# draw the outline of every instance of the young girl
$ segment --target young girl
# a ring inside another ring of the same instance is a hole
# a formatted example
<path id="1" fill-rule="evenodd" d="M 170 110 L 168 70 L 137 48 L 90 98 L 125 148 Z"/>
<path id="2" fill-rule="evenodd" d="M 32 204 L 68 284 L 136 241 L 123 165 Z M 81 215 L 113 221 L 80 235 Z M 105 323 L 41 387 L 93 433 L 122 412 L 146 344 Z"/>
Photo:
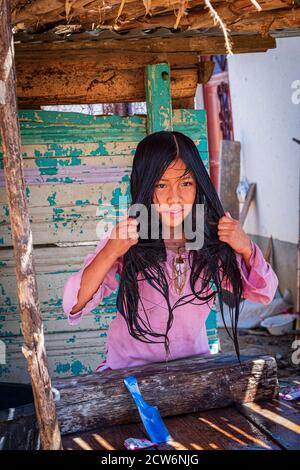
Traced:
<path id="1" fill-rule="evenodd" d="M 224 211 L 195 145 L 190 138 L 179 132 L 160 131 L 147 136 L 138 144 L 134 158 L 130 183 L 132 204 L 143 204 L 147 209 L 147 217 L 150 228 L 154 207 L 159 225 L 158 237 L 152 238 L 149 229 L 145 238 L 138 229 L 138 219 L 128 214 L 117 223 L 105 238 L 101 239 L 94 252 L 87 255 L 80 270 L 69 277 L 64 286 L 63 307 L 71 325 L 77 324 L 82 316 L 98 306 L 102 299 L 118 289 L 116 318 L 111 322 L 106 343 L 106 358 L 96 370 L 100 371 L 127 367 L 209 353 L 209 349 L 205 323 L 217 295 L 224 321 L 222 289 L 231 290 L 235 306 L 230 308 L 232 325 L 224 325 L 233 342 L 239 359 L 237 327 L 241 297 L 265 304 L 272 302 L 278 283 L 277 276 L 264 258 L 260 249 L 246 234 L 237 220 Z M 189 216 L 194 226 L 197 221 L 195 208 L 201 204 L 204 209 L 204 237 L 202 247 L 187 249 L 189 239 L 186 235 L 185 225 Z M 119 283 L 116 278 L 118 272 L 120 278 Z"/>

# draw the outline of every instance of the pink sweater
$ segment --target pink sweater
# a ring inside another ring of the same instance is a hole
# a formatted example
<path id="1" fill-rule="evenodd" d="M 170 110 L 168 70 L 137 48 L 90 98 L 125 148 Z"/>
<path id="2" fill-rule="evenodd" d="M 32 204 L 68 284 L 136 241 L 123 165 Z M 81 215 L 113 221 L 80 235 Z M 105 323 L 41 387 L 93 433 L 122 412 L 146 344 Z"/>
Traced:
<path id="1" fill-rule="evenodd" d="M 214 302 L 214 298 L 207 304 L 199 305 L 200 301 L 196 299 L 193 304 L 182 305 L 175 308 L 173 312 L 174 317 L 172 326 L 168 335 L 170 342 L 170 353 L 169 360 L 200 354 L 209 354 L 209 349 L 205 323 Z M 129 334 L 126 323 L 118 311 L 116 317 L 110 324 L 106 342 L 106 367 L 116 369 L 146 364 L 152 362 L 163 362 L 166 358 L 164 343 L 150 344 L 136 340 Z M 89 312 L 100 304 L 103 298 L 117 290 L 118 284 L 116 273 L 121 273 L 122 267 L 122 257 L 117 260 L 107 274 L 98 289 L 82 310 L 73 315 L 69 315 L 76 302 L 84 269 L 90 264 L 109 239 L 110 232 L 105 238 L 99 241 L 95 251 L 87 255 L 80 270 L 69 277 L 64 285 L 63 300 L 63 308 L 68 317 L 69 325 L 75 325 L 79 323 L 83 315 Z M 264 304 L 268 304 L 273 300 L 278 284 L 278 279 L 270 265 L 264 258 L 259 246 L 252 241 L 252 254 L 250 260 L 251 268 L 249 272 L 242 256 L 236 253 L 239 268 L 241 273 L 243 285 L 243 297 Z M 163 296 L 144 280 L 139 283 L 141 297 L 153 330 L 159 332 L 165 332 L 168 310 Z M 185 286 L 181 295 L 177 294 L 171 280 L 169 284 L 170 304 L 172 305 L 183 295 L 190 293 L 189 278 L 190 269 L 187 259 L 188 252 L 184 252 L 182 256 L 186 258 L 187 274 Z M 166 275 L 172 277 L 172 259 L 177 254 L 167 248 L 167 259 L 164 263 Z M 139 314 L 145 318 L 145 314 L 139 300 Z M 200 278 L 196 283 L 196 291 L 201 287 Z M 223 285 L 224 288 L 231 289 L 230 285 Z M 160 342 L 164 338 L 158 338 Z"/>

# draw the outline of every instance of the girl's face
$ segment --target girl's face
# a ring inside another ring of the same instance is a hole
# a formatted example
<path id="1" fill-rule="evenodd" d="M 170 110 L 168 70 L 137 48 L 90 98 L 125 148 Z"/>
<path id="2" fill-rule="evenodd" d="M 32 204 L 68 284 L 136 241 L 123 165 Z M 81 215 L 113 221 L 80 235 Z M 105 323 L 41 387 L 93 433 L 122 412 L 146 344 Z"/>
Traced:
<path id="1" fill-rule="evenodd" d="M 196 181 L 192 171 L 184 176 L 186 170 L 186 166 L 182 159 L 177 159 L 171 163 L 162 176 L 160 180 L 156 182 L 153 195 L 153 203 L 160 216 L 162 224 L 170 227 L 174 227 L 181 224 L 183 220 L 191 211 L 196 195 Z"/>

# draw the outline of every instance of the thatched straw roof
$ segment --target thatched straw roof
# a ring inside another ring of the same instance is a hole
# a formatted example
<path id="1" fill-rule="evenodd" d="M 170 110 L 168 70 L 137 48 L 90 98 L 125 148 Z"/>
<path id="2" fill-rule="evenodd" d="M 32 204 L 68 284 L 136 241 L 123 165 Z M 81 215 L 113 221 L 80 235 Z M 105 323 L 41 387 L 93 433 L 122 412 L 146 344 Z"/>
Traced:
<path id="1" fill-rule="evenodd" d="M 225 29 L 233 33 L 259 33 L 264 35 L 271 31 L 287 31 L 292 30 L 297 33 L 300 26 L 300 0 L 163 0 L 19 0 L 12 0 L 12 17 L 15 31 L 26 31 L 32 33 L 53 30 L 59 33 L 99 29 L 109 29 L 121 32 L 125 31 L 162 28 L 173 28 L 181 31 L 199 29 L 204 32 L 222 31 L 222 26 L 217 17 L 222 20 Z"/>

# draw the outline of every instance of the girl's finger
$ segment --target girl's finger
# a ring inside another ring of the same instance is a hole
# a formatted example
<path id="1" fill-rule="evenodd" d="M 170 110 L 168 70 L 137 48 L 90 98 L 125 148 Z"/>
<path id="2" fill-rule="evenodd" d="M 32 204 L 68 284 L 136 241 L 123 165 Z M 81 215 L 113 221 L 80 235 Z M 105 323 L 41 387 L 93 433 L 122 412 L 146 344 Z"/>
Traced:
<path id="1" fill-rule="evenodd" d="M 235 225 L 235 221 L 233 220 L 220 220 L 219 224 L 218 222 L 218 227 L 230 227 Z"/>
<path id="2" fill-rule="evenodd" d="M 224 237 L 219 237 L 219 240 L 225 242 L 225 243 L 229 243 L 229 242 L 228 238 Z"/>
<path id="3" fill-rule="evenodd" d="M 232 235 L 233 231 L 231 230 L 226 230 L 222 229 L 224 230 L 218 230 L 218 235 Z"/>

